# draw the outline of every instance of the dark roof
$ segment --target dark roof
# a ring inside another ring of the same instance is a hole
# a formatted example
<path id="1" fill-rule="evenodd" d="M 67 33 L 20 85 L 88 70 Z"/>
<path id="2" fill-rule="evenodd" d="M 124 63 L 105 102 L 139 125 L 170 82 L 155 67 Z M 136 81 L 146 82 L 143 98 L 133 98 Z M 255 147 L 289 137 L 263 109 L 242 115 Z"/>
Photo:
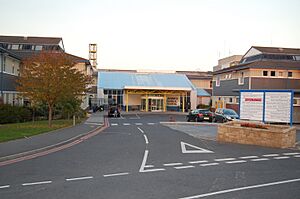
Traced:
<path id="1" fill-rule="evenodd" d="M 1 36 L 0 34 L 0 43 L 10 43 L 27 44 L 48 44 L 52 45 L 54 44 L 58 45 L 62 39 L 63 38 L 55 37 L 33 37 L 15 36 Z"/>
<path id="2" fill-rule="evenodd" d="M 261 61 L 256 61 L 243 64 L 238 64 L 238 65 L 227 68 L 217 71 L 216 71 L 213 73 L 214 75 L 219 74 L 225 73 L 227 72 L 241 70 L 249 68 L 260 68 L 273 69 L 277 69 L 300 70 L 300 62 L 298 61 L 279 61 L 263 60 L 259 60 Z"/>
<path id="3" fill-rule="evenodd" d="M 89 65 L 90 65 L 90 61 L 84 58 L 80 57 L 67 53 L 64 54 L 66 55 L 75 62 L 78 63 L 85 63 Z"/>
<path id="4" fill-rule="evenodd" d="M 296 48 L 289 48 L 273 47 L 265 47 L 257 46 L 253 46 L 249 49 L 254 48 L 262 52 L 263 53 L 280 54 L 290 54 L 294 55 L 299 54 L 300 56 L 300 49 Z"/>
<path id="5" fill-rule="evenodd" d="M 206 76 L 191 75 L 185 75 L 189 78 L 187 79 L 194 80 L 208 80 L 212 79 L 212 75 Z"/>
<path id="6" fill-rule="evenodd" d="M 21 57 L 14 53 L 12 53 L 12 52 L 5 49 L 1 47 L 0 48 L 0 52 L 2 53 L 6 53 L 10 56 L 15 58 L 19 60 L 21 60 Z"/>

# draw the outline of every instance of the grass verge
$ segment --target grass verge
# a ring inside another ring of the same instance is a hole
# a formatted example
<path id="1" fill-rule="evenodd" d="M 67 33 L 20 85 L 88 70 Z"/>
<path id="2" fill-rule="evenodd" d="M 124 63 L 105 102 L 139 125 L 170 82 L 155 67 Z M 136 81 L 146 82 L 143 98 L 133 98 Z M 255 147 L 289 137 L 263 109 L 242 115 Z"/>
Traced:
<path id="1" fill-rule="evenodd" d="M 30 122 L 20 123 L 8 124 L 0 125 L 0 142 L 4 142 L 7 141 L 12 140 L 29 137 L 35 135 L 47 132 L 66 127 L 70 126 L 73 124 L 72 120 L 53 120 L 52 122 L 52 126 L 50 129 L 48 126 L 48 122 L 49 121 L 45 120 L 44 121 L 40 121 Z M 77 124 L 82 121 L 76 121 Z"/>

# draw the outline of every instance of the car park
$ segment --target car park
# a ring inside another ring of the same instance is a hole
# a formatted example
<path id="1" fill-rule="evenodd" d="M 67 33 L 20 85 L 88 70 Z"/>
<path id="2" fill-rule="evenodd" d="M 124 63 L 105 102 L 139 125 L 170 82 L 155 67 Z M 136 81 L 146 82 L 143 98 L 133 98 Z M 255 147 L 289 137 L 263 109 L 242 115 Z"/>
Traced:
<path id="1" fill-rule="evenodd" d="M 190 111 L 188 115 L 187 116 L 187 120 L 188 122 L 192 121 L 199 122 L 205 121 L 214 122 L 215 118 L 214 115 L 215 114 L 207 109 L 196 109 L 191 111 Z"/>
<path id="2" fill-rule="evenodd" d="M 234 120 L 239 119 L 239 116 L 233 109 L 219 108 L 217 110 L 216 108 L 215 114 L 215 118 L 216 122 L 220 122 L 224 123 L 225 122 Z"/>

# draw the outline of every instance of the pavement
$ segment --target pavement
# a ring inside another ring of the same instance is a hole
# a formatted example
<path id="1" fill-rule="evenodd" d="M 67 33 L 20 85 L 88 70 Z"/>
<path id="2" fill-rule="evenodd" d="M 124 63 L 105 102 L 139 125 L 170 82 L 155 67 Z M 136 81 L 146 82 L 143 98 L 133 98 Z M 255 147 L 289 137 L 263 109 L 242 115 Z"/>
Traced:
<path id="1" fill-rule="evenodd" d="M 98 112 L 90 115 L 90 116 L 86 121 L 74 126 L 56 130 L 50 132 L 37 135 L 21 139 L 0 143 L 0 161 L 6 160 L 34 153 L 42 150 L 46 150 L 72 141 L 75 139 L 85 135 L 98 129 L 104 125 L 104 112 Z"/>

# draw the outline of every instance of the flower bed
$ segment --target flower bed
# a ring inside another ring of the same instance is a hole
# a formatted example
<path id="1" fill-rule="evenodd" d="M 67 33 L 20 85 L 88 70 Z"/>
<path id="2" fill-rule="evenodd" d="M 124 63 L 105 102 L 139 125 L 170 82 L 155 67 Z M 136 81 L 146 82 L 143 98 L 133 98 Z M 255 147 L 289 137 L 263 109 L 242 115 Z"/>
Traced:
<path id="1" fill-rule="evenodd" d="M 218 131 L 217 140 L 221 142 L 230 142 L 235 143 L 257 145 L 262 146 L 282 148 L 287 148 L 294 147 L 296 142 L 296 128 L 294 127 L 279 125 L 268 125 L 260 123 L 254 122 L 249 122 L 233 121 L 218 126 Z"/>

